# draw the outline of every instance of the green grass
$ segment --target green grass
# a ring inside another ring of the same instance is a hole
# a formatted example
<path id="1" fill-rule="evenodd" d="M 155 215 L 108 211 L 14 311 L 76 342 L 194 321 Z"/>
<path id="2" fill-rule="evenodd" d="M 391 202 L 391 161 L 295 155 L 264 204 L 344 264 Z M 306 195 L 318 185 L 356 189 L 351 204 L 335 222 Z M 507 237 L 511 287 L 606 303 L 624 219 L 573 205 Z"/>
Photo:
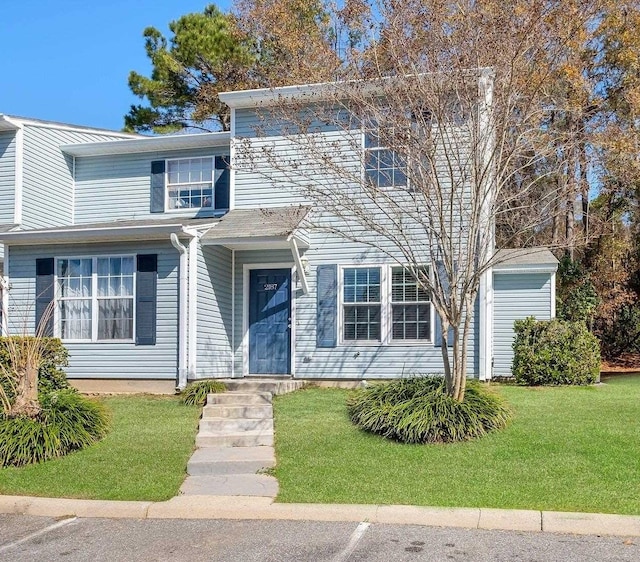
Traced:
<path id="1" fill-rule="evenodd" d="M 408 445 L 390 441 L 358 429 L 349 422 L 345 403 L 348 392 L 334 389 L 308 389 L 275 399 L 276 449 L 278 463 L 275 472 L 280 484 L 279 502 L 408 504 L 442 506 L 484 507 L 640 514 L 640 478 L 638 470 L 640 455 L 640 376 L 614 378 L 597 387 L 530 388 L 511 386 L 496 386 L 514 410 L 514 418 L 507 428 L 474 441 L 443 445 Z"/>
<path id="2" fill-rule="evenodd" d="M 166 500 L 176 495 L 185 476 L 186 464 L 193 450 L 200 408 L 181 405 L 177 397 L 128 396 L 103 398 L 102 402 L 112 413 L 112 429 L 104 440 L 86 449 L 72 453 L 62 458 L 24 467 L 0 469 L 0 494 L 23 495 L 119 500 Z"/>

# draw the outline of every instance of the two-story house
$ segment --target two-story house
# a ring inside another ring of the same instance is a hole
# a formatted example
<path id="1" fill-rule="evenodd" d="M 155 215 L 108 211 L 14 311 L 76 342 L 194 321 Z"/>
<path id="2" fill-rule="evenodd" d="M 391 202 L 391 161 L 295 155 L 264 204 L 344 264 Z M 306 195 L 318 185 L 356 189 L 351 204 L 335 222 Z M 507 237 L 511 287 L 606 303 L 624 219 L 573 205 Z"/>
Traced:
<path id="1" fill-rule="evenodd" d="M 344 380 L 397 377 L 411 372 L 432 373 L 443 371 L 437 319 L 428 296 L 392 257 L 312 228 L 313 207 L 290 191 L 278 188 L 278 173 L 267 183 L 264 172 L 241 160 L 238 146 L 259 145 L 280 132 L 261 128 L 260 111 L 295 88 L 226 93 L 220 97 L 231 109 L 231 132 L 144 137 L 58 126 L 60 133 L 45 139 L 45 149 L 31 157 L 27 148 L 29 121 L 0 120 L 0 201 L 15 208 L 0 220 L 0 240 L 4 245 L 3 333 L 33 332 L 38 322 L 64 342 L 70 353 L 69 378 L 86 387 L 93 381 L 104 388 L 111 381 L 128 381 L 132 388 L 172 388 L 197 378 L 278 375 L 307 379 Z M 470 341 L 469 373 L 483 380 L 510 373 L 513 320 L 531 315 L 544 319 L 554 315 L 556 259 L 547 250 L 530 253 L 504 251 L 503 257 L 481 286 Z"/>

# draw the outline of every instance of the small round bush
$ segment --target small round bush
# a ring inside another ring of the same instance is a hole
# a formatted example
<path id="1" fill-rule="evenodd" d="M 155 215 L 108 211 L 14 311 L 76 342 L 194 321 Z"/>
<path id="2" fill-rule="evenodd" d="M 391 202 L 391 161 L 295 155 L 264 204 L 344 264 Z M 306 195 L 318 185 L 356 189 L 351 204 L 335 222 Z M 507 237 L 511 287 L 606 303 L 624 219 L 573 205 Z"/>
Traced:
<path id="1" fill-rule="evenodd" d="M 225 392 L 227 390 L 225 384 L 219 381 L 210 379 L 195 382 L 188 385 L 182 393 L 182 402 L 186 405 L 196 405 L 203 406 L 206 402 L 208 394 Z"/>
<path id="2" fill-rule="evenodd" d="M 446 393 L 446 385 L 443 377 L 430 376 L 401 379 L 388 383 L 376 384 L 353 392 L 348 399 L 348 411 L 353 423 L 365 430 L 406 443 L 445 443 L 463 441 L 482 436 L 493 430 L 503 428 L 512 415 L 502 399 L 476 381 L 468 381 L 464 401 L 458 402 Z"/>
<path id="3" fill-rule="evenodd" d="M 513 344 L 514 356 L 512 367 L 512 372 L 517 383 L 525 385 L 585 385 L 597 382 L 599 375 L 601 361 L 598 340 L 587 328 L 583 322 L 569 322 L 556 319 L 545 321 L 537 321 L 531 317 L 523 320 L 516 321 L 514 325 L 515 339 Z"/>
<path id="4" fill-rule="evenodd" d="M 83 397 L 73 390 L 65 389 L 40 396 L 42 411 L 36 419 L 25 417 L 10 418 L 0 416 L 0 467 L 9 466 L 20 466 L 59 457 L 97 442 L 106 435 L 109 425 L 109 419 L 103 405 Z"/>

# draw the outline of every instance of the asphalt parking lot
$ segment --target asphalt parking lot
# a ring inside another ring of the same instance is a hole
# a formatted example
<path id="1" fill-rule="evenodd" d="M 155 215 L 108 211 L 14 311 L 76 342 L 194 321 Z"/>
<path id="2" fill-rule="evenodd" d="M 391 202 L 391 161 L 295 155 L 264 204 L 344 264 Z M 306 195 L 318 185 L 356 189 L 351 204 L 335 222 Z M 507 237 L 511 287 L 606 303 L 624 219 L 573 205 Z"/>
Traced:
<path id="1" fill-rule="evenodd" d="M 617 537 L 582 536 L 504 531 L 453 529 L 405 525 L 287 521 L 182 520 L 175 519 L 155 520 L 80 518 L 59 519 L 17 515 L 0 515 L 0 561 L 111 561 L 213 561 L 250 562 L 329 561 L 333 562 L 358 561 L 384 562 L 391 561 L 471 561 L 475 562 L 494 561 L 594 561 L 637 562 L 640 558 L 640 540 Z"/>

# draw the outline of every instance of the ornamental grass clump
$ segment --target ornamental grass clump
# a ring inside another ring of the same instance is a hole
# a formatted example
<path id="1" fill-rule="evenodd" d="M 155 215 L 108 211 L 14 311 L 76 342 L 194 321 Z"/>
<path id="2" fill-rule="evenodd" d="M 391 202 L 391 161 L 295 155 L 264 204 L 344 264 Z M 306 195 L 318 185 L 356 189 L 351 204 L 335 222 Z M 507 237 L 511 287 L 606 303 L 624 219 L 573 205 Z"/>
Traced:
<path id="1" fill-rule="evenodd" d="M 25 416 L 19 417 L 0 415 L 0 467 L 11 466 L 20 466 L 56 458 L 95 443 L 105 436 L 109 428 L 109 418 L 104 407 L 100 404 L 83 397 L 74 390 L 69 388 L 40 395 L 40 412 L 34 417 Z"/>
<path id="2" fill-rule="evenodd" d="M 446 443 L 463 441 L 483 436 L 491 431 L 505 427 L 511 416 L 510 410 L 501 398 L 476 381 L 468 381 L 464 401 L 460 402 L 448 395 L 444 378 L 437 376 L 425 376 L 397 380 L 389 383 L 376 384 L 353 392 L 348 399 L 347 407 L 352 422 L 363 429 L 403 443 Z"/>
<path id="3" fill-rule="evenodd" d="M 189 384 L 182 393 L 182 402 L 186 405 L 196 405 L 203 406 L 206 402 L 208 393 L 209 394 L 225 392 L 227 389 L 224 383 L 216 380 L 208 379 Z"/>

